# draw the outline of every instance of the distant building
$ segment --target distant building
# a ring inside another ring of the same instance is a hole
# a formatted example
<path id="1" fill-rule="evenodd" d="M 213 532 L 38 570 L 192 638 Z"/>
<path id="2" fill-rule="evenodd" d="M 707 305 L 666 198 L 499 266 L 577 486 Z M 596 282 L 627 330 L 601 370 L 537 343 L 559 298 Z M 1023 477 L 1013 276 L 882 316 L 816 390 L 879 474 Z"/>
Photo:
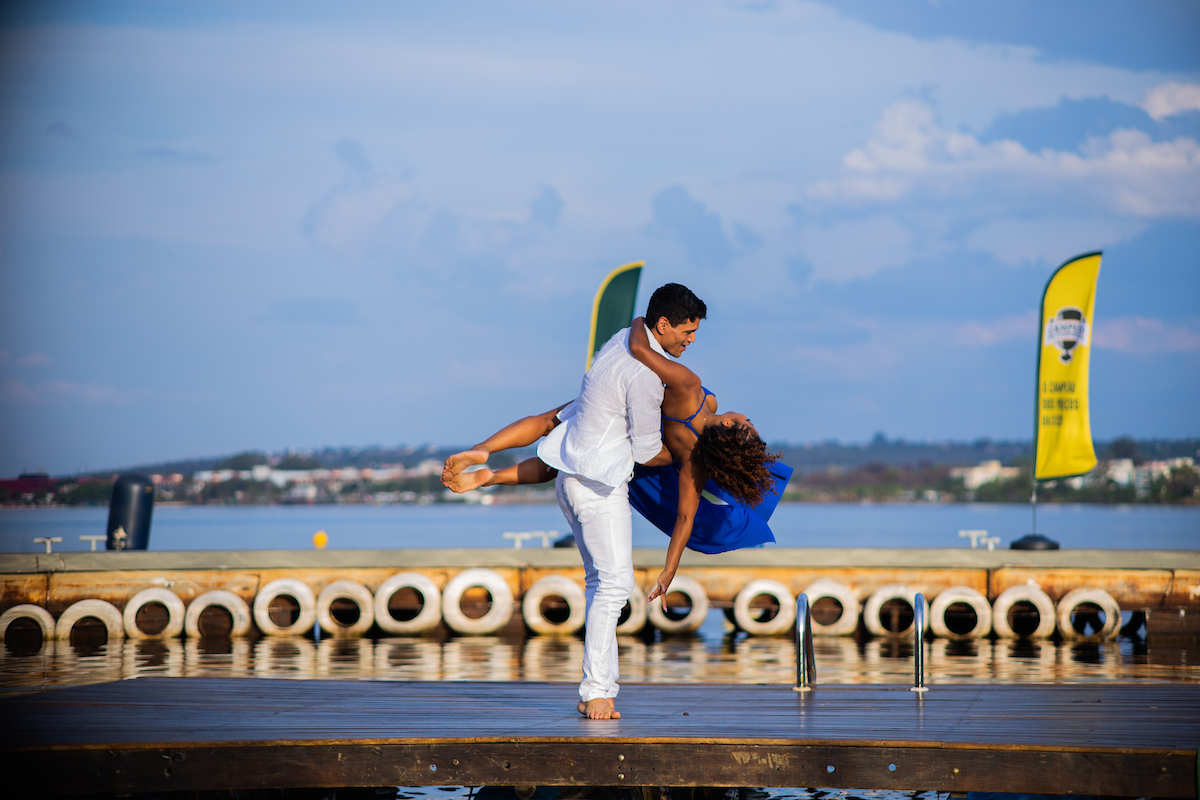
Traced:
<path id="1" fill-rule="evenodd" d="M 955 467 L 950 469 L 950 477 L 962 478 L 965 489 L 974 490 L 985 484 L 998 480 L 1017 477 L 1020 473 L 1019 467 L 1003 467 L 999 460 L 987 460 L 974 467 Z"/>

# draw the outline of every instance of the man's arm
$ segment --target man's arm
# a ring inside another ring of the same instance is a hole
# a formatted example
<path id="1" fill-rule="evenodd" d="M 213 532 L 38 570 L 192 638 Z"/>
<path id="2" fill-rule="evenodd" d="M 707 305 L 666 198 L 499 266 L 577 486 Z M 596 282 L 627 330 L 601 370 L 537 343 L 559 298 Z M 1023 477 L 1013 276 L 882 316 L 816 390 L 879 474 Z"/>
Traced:
<path id="1" fill-rule="evenodd" d="M 639 369 L 633 378 L 626 393 L 626 421 L 633 459 L 637 463 L 649 466 L 659 466 L 669 464 L 671 460 L 670 454 L 663 444 L 661 433 L 661 407 L 663 396 L 663 385 L 649 369 Z"/>
<path id="2" fill-rule="evenodd" d="M 648 598 L 651 602 L 657 597 L 662 597 L 664 609 L 666 608 L 665 596 L 678 568 L 683 551 L 690 538 L 703 487 L 708 479 L 689 458 L 683 464 L 680 471 L 679 486 L 679 500 L 676 518 L 666 556 L 666 564 Z"/>

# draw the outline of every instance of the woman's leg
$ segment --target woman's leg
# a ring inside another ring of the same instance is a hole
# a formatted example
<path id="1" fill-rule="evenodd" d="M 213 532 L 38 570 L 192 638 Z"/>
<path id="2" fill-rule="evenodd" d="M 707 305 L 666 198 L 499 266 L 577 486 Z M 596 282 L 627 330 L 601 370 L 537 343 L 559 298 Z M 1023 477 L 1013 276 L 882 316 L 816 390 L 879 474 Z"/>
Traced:
<path id="1" fill-rule="evenodd" d="M 462 472 L 454 476 L 446 485 L 454 492 L 460 493 L 484 486 L 499 485 L 522 485 L 542 483 L 553 480 L 559 472 L 535 457 L 495 472 L 486 468 L 470 472 Z"/>
<path id="2" fill-rule="evenodd" d="M 442 476 L 442 483 L 458 493 L 467 489 L 457 489 L 452 484 L 453 480 L 468 466 L 485 463 L 491 453 L 531 445 L 556 427 L 560 421 L 556 415 L 567 403 L 542 414 L 526 417 L 507 426 L 470 449 L 450 456 L 445 463 Z"/>

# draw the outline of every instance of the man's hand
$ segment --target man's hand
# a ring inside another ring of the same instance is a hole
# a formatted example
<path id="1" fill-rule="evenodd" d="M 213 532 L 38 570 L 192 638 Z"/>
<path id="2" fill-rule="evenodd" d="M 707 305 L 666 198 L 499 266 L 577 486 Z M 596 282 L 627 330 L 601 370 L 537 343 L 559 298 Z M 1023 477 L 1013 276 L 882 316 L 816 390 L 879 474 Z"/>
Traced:
<path id="1" fill-rule="evenodd" d="M 663 610 L 667 610 L 665 599 L 667 593 L 674 578 L 675 570 L 664 569 L 658 578 L 655 586 L 648 597 L 648 601 L 653 601 L 656 597 L 661 597 Z"/>

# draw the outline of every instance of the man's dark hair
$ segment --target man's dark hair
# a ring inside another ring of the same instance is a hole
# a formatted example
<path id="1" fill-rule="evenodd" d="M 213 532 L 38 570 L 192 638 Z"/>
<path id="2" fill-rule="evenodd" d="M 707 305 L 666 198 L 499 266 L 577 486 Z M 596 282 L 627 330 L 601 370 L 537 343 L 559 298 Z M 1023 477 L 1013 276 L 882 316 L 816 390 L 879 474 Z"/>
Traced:
<path id="1" fill-rule="evenodd" d="M 653 329 L 660 317 L 665 317 L 673 327 L 693 320 L 700 320 L 706 318 L 706 305 L 686 287 L 680 284 L 668 283 L 655 290 L 648 303 L 645 323 Z"/>

